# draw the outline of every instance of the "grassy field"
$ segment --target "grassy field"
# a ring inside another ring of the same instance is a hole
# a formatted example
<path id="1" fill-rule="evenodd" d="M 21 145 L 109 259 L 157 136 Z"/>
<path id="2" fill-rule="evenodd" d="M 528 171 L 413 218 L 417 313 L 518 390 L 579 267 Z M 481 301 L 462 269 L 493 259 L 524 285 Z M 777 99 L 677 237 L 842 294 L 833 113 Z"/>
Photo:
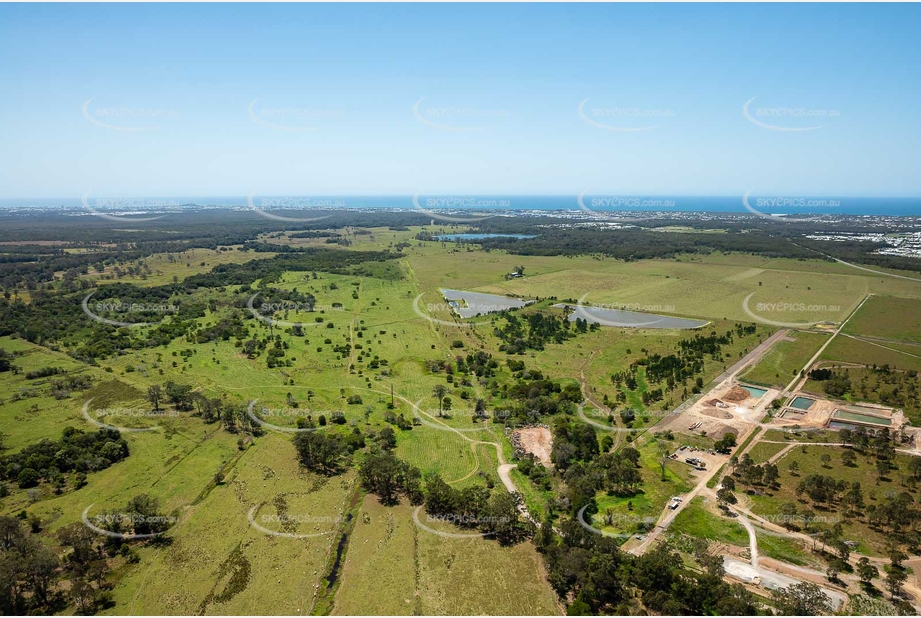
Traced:
<path id="1" fill-rule="evenodd" d="M 791 332 L 796 341 L 783 340 L 774 345 L 764 356 L 758 364 L 740 376 L 745 380 L 758 384 L 780 387 L 786 386 L 805 366 L 815 353 L 828 339 L 828 334 L 798 331 Z"/>
<path id="2" fill-rule="evenodd" d="M 627 263 L 589 258 L 566 258 L 515 256 L 513 260 L 492 254 L 470 254 L 465 261 L 465 269 L 459 273 L 447 256 L 426 256 L 425 261 L 413 261 L 422 282 L 438 273 L 447 272 L 453 287 L 539 298 L 579 299 L 586 295 L 589 302 L 630 305 L 649 312 L 714 319 L 752 320 L 742 309 L 742 301 L 750 294 L 753 308 L 760 302 L 799 304 L 836 308 L 802 312 L 793 307 L 788 310 L 766 313 L 764 317 L 772 320 L 797 322 L 825 320 L 839 321 L 858 304 L 869 287 L 877 287 L 858 275 L 830 275 L 825 273 L 775 268 L 754 268 L 710 261 L 674 260 L 649 260 Z M 502 277 L 514 259 L 525 265 L 525 278 L 506 281 Z M 788 268 L 798 264 L 784 264 Z"/>
<path id="3" fill-rule="evenodd" d="M 698 496 L 678 514 L 670 529 L 674 532 L 728 544 L 747 549 L 750 544 L 749 535 L 741 523 L 713 512 L 704 505 L 704 499 Z M 769 533 L 755 526 L 759 554 L 800 566 L 817 565 L 819 561 L 811 556 L 805 547 L 799 541 Z"/>
<path id="4" fill-rule="evenodd" d="M 879 366 L 886 364 L 893 368 L 908 370 L 921 370 L 921 352 L 914 352 L 915 356 L 892 349 L 892 344 L 882 344 L 840 336 L 831 342 L 821 356 L 820 360 L 834 361 L 870 365 L 875 364 Z"/>
<path id="5" fill-rule="evenodd" d="M 118 566 L 113 613 L 182 614 L 249 613 L 306 614 L 335 600 L 314 598 L 313 591 L 327 573 L 334 535 L 302 540 L 265 535 L 247 524 L 247 509 L 257 505 L 257 516 L 278 514 L 279 504 L 291 512 L 339 514 L 355 480 L 353 474 L 323 482 L 299 469 L 289 437 L 269 433 L 243 452 L 237 448 L 237 436 L 187 415 L 160 420 L 161 431 L 126 435 L 131 456 L 108 469 L 89 475 L 87 487 L 55 496 L 49 494 L 32 506 L 26 492 L 15 490 L 1 504 L 4 514 L 26 509 L 44 519 L 50 532 L 77 519 L 84 508 L 111 509 L 144 492 L 158 498 L 162 509 L 179 513 L 170 548 L 141 547 L 141 564 Z M 283 337 L 292 366 L 269 369 L 263 357 L 247 358 L 231 340 L 196 345 L 179 338 L 165 347 L 136 349 L 88 368 L 62 353 L 5 337 L 0 346 L 17 355 L 14 363 L 25 371 L 49 366 L 92 375 L 93 387 L 85 393 L 60 401 L 47 396 L 47 379 L 31 381 L 11 372 L 0 375 L 4 393 L 21 393 L 1 408 L 8 448 L 16 449 L 44 438 L 58 438 L 65 423 L 92 430 L 79 413 L 84 400 L 95 397 L 93 409 L 100 405 L 145 406 L 146 387 L 173 379 L 203 393 L 242 405 L 254 398 L 269 409 L 286 407 L 290 396 L 312 415 L 343 411 L 349 423 L 364 429 L 381 429 L 390 388 L 394 384 L 396 411 L 412 419 L 411 400 L 430 411 L 437 406 L 431 388 L 445 379 L 424 370 L 424 360 L 450 357 L 453 339 L 463 337 L 471 347 L 482 347 L 479 337 L 463 327 L 437 328 L 417 315 L 412 304 L 418 289 L 411 279 L 300 273 L 287 273 L 277 287 L 313 292 L 323 313 L 277 316 L 310 325 L 319 316 L 323 323 L 306 328 L 304 338 L 250 319 L 245 310 L 221 306 L 198 321 L 204 327 L 241 310 L 253 335 Z M 396 549 L 399 558 L 416 555 L 428 566 L 416 584 L 427 600 L 423 613 L 447 613 L 463 606 L 465 613 L 491 613 L 504 606 L 506 613 L 558 613 L 554 596 L 544 581 L 540 559 L 528 543 L 507 551 L 491 541 L 456 542 L 446 563 L 442 536 L 420 542 L 408 555 L 402 545 Z M 435 471 L 459 488 L 472 483 L 497 483 L 495 448 L 473 444 L 456 433 L 423 425 L 398 433 L 397 455 L 426 471 Z M 166 282 L 173 272 L 191 274 L 183 261 L 192 255 L 163 260 L 155 273 Z M 442 423 L 466 429 L 472 427 L 456 388 L 451 388 L 458 411 Z M 476 439 L 503 442 L 502 432 L 485 430 L 465 435 Z M 343 399 L 359 393 L 363 403 L 349 406 Z M 486 394 L 478 383 L 468 388 L 472 397 Z M 212 478 L 221 469 L 228 477 L 216 487 Z M 352 347 L 347 355 L 332 349 L 344 343 Z M 368 366 L 374 357 L 388 362 L 376 368 Z M 456 586 L 459 573 L 468 578 L 461 589 Z M 151 285 L 158 281 L 150 276 L 142 280 Z"/>
<path id="6" fill-rule="evenodd" d="M 456 487 L 498 483 L 496 448 L 473 441 L 495 442 L 510 462 L 511 449 L 500 427 L 473 425 L 467 408 L 481 396 L 497 407 L 509 403 L 490 397 L 489 386 L 476 379 L 464 388 L 428 371 L 426 362 L 484 350 L 500 360 L 499 381 L 511 376 L 490 323 L 469 327 L 442 306 L 439 287 L 510 293 L 526 297 L 588 298 L 590 302 L 625 303 L 654 312 L 705 318 L 712 323 L 699 332 L 724 332 L 750 319 L 740 305 L 749 293 L 758 301 L 840 305 L 840 310 L 804 315 L 770 315 L 772 320 L 839 320 L 868 292 L 921 297 L 917 284 L 873 276 L 837 264 L 716 254 L 626 263 L 592 258 L 532 257 L 480 252 L 473 245 L 414 241 L 416 230 L 394 231 L 377 228 L 367 235 L 345 230 L 352 249 L 385 249 L 407 241 L 406 257 L 389 265 L 374 264 L 355 274 L 288 272 L 273 287 L 312 293 L 322 310 L 275 317 L 305 324 L 303 337 L 285 325 L 269 327 L 229 300 L 242 297 L 237 287 L 192 292 L 190 301 L 217 301 L 197 323 L 204 328 L 235 314 L 242 315 L 253 339 L 281 338 L 290 366 L 268 368 L 264 354 L 250 359 L 233 339 L 198 344 L 180 336 L 164 347 L 131 349 L 89 367 L 64 353 L 16 339 L 0 339 L 24 373 L 0 373 L 0 425 L 11 453 L 43 438 L 57 439 L 64 427 L 93 428 L 81 415 L 82 405 L 144 407 L 147 387 L 173 380 L 240 407 L 253 400 L 270 409 L 292 408 L 315 416 L 343 412 L 348 425 L 367 433 L 382 429 L 392 387 L 396 412 L 412 419 L 413 403 L 435 415 L 434 385 L 447 384 L 455 409 L 434 426 L 422 425 L 397 433 L 396 455 L 425 471 L 435 471 Z M 35 512 L 50 532 L 78 520 L 84 508 L 111 509 L 144 492 L 158 498 L 164 511 L 178 513 L 179 521 L 170 532 L 171 546 L 140 546 L 141 563 L 117 565 L 112 614 L 305 614 L 330 611 L 339 614 L 559 614 L 559 609 L 532 544 L 504 548 L 486 539 L 447 539 L 416 528 L 408 506 L 382 507 L 371 496 L 363 499 L 345 555 L 339 587 L 325 588 L 342 516 L 356 497 L 354 471 L 326 480 L 300 468 L 289 436 L 270 433 L 241 449 L 235 435 L 186 413 L 174 417 L 125 420 L 125 426 L 157 422 L 159 431 L 125 434 L 131 456 L 107 469 L 89 474 L 85 488 L 56 495 L 44 486 L 34 505 L 26 492 L 15 488 L 0 506 L 0 513 Z M 574 384 L 582 379 L 593 397 L 614 396 L 610 377 L 647 353 L 669 354 L 691 331 L 603 329 L 518 357 L 550 378 Z M 632 498 L 598 495 L 599 510 L 621 522 L 658 518 L 670 496 L 686 493 L 695 481 L 688 466 L 668 460 L 664 481 L 660 472 L 661 441 L 646 433 L 634 443 L 641 453 L 643 492 Z M 122 276 L 119 281 L 147 285 L 163 284 L 225 264 L 268 258 L 273 254 L 201 250 L 144 259 L 150 273 Z M 823 336 L 799 332 L 796 340 L 753 370 L 782 379 Z M 50 395 L 50 379 L 27 380 L 25 371 L 53 367 L 92 378 L 91 387 L 61 400 Z M 262 533 L 246 517 L 254 506 L 257 518 L 293 514 L 326 519 L 284 530 L 292 534 L 324 533 L 316 538 L 288 538 Z M 723 360 L 706 359 L 704 381 L 710 381 L 772 332 L 773 327 L 760 324 L 756 334 L 725 347 Z M 513 470 L 512 475 L 536 516 L 547 512 L 551 498 Z M 640 388 L 628 397 L 648 426 L 659 420 L 655 410 L 680 404 L 680 390 L 650 410 L 642 409 Z M 827 354 L 847 352 L 868 358 L 858 341 L 837 339 Z M 264 240 L 302 246 L 327 246 L 322 239 L 288 239 L 284 236 Z M 714 528 L 706 534 L 732 536 L 734 532 L 704 518 L 697 525 Z M 525 266 L 525 278 L 506 282 L 503 276 L 516 265 Z M 791 548 L 767 539 L 771 551 L 795 555 Z M 751 454 L 767 458 L 775 445 L 757 445 Z M 444 324 L 422 318 L 413 304 L 421 293 L 423 312 Z M 633 533 L 637 526 L 616 523 L 606 530 Z M 876 347 L 872 354 L 911 357 Z M 759 506 L 769 513 L 774 501 Z M 215 485 L 218 470 L 226 479 Z M 356 394 L 362 403 L 347 403 Z"/>
<path id="7" fill-rule="evenodd" d="M 897 470 L 890 471 L 884 479 L 879 481 L 873 458 L 859 456 L 857 468 L 846 467 L 841 464 L 842 447 L 810 445 L 796 446 L 784 457 L 782 464 L 778 466 L 780 489 L 774 492 L 746 497 L 752 503 L 752 511 L 761 516 L 777 516 L 783 503 L 793 503 L 800 509 L 806 508 L 795 495 L 795 488 L 802 479 L 811 474 L 820 474 L 851 483 L 856 481 L 861 484 L 866 502 L 872 504 L 890 492 L 909 492 L 916 496 L 918 489 L 911 489 L 900 481 L 900 474 L 907 470 L 908 456 L 898 454 L 896 460 Z M 841 519 L 845 538 L 859 543 L 857 551 L 871 555 L 881 555 L 885 553 L 886 534 L 871 528 L 865 522 L 856 517 L 845 519 L 834 510 L 827 510 L 820 505 L 813 505 L 813 509 L 821 516 Z M 833 459 L 828 467 L 821 465 L 822 454 L 829 454 Z M 795 461 L 799 467 L 796 477 L 790 474 L 789 465 Z"/>
<path id="8" fill-rule="evenodd" d="M 910 342 L 921 342 L 921 300 L 914 298 L 900 298 L 888 296 L 874 296 L 867 301 L 848 323 L 844 332 L 851 334 Z"/>
<path id="9" fill-rule="evenodd" d="M 16 355 L 13 364 L 23 371 L 18 375 L 13 372 L 0 373 L 0 429 L 6 436 L 5 445 L 12 453 L 45 437 L 60 437 L 60 433 L 66 423 L 82 426 L 86 423 L 80 416 L 82 403 L 95 394 L 102 400 L 101 387 L 94 390 L 94 394 L 76 393 L 69 399 L 58 400 L 50 394 L 50 384 L 52 380 L 61 376 L 28 380 L 25 373 L 48 367 L 67 371 L 69 375 L 87 375 L 96 381 L 113 379 L 99 368 L 89 367 L 63 354 L 22 340 L 3 337 L 0 341 L 0 348 Z M 129 396 L 132 394 L 128 388 L 123 388 Z M 133 393 L 137 397 L 140 393 Z"/>
<path id="10" fill-rule="evenodd" d="M 761 464 L 766 462 L 773 456 L 780 452 L 786 445 L 784 444 L 758 442 L 747 452 L 755 464 Z"/>
<path id="11" fill-rule="evenodd" d="M 273 436 L 251 449 L 227 479 L 196 504 L 185 506 L 169 547 L 159 550 L 152 548 L 142 555 L 142 562 L 125 576 L 115 590 L 116 607 L 112 613 L 162 614 L 310 614 L 314 603 L 315 587 L 326 574 L 333 546 L 336 518 L 341 515 L 355 481 L 354 474 L 328 480 L 311 476 L 300 469 L 293 455 L 293 447 L 285 440 Z M 260 505 L 254 519 L 269 530 L 279 526 L 263 518 L 285 513 L 290 521 L 318 521 L 322 523 L 300 523 L 288 532 L 296 534 L 331 533 L 309 538 L 287 538 L 265 534 L 250 525 L 246 515 L 251 507 Z"/>
<path id="12" fill-rule="evenodd" d="M 717 516 L 704 507 L 703 498 L 697 497 L 678 514 L 670 528 L 673 532 L 687 534 L 691 536 L 734 545 L 741 547 L 749 547 L 749 537 L 744 527 L 736 521 L 723 517 Z"/>
<path id="13" fill-rule="evenodd" d="M 821 571 L 824 567 L 822 560 L 811 554 L 809 549 L 801 542 L 792 538 L 779 536 L 775 534 L 766 532 L 756 526 L 756 535 L 758 542 L 759 553 L 774 559 L 800 566 L 810 566 Z"/>
<path id="14" fill-rule="evenodd" d="M 131 283 L 142 286 L 156 286 L 172 283 L 175 278 L 180 280 L 195 274 L 208 272 L 217 265 L 242 263 L 257 259 L 265 259 L 273 256 L 273 253 L 258 253 L 239 251 L 240 246 L 230 246 L 220 250 L 199 248 L 175 253 L 158 254 L 139 260 L 121 263 L 117 266 L 124 274 L 116 278 L 115 266 L 106 266 L 102 272 L 92 271 L 80 278 L 95 281 L 101 285 L 112 282 Z M 133 267 L 142 269 L 138 273 L 128 274 L 128 269 Z"/>
<path id="15" fill-rule="evenodd" d="M 336 615 L 444 615 L 449 614 L 486 615 L 556 615 L 560 613 L 553 592 L 544 582 L 541 560 L 531 544 L 521 543 L 507 549 L 500 547 L 495 541 L 482 538 L 447 538 L 430 533 L 416 526 L 412 518 L 413 507 L 405 504 L 394 507 L 383 507 L 372 495 L 365 499 L 350 545 L 347 561 L 342 573 L 342 584 L 332 612 Z M 424 510 L 419 517 L 425 522 Z"/>

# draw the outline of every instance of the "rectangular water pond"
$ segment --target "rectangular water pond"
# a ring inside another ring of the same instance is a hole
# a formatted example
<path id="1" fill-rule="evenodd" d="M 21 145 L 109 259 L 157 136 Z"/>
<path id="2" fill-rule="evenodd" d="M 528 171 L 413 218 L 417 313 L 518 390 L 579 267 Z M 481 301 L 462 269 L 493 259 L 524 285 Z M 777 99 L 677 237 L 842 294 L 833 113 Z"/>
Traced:
<path id="1" fill-rule="evenodd" d="M 831 418 L 847 421 L 852 421 L 885 426 L 890 426 L 892 422 L 891 419 L 853 412 L 848 410 L 837 409 Z"/>
<path id="2" fill-rule="evenodd" d="M 810 409 L 815 402 L 815 400 L 809 398 L 798 396 L 793 401 L 790 405 L 795 408 L 802 410 L 806 410 Z"/>
<path id="3" fill-rule="evenodd" d="M 852 431 L 856 431 L 860 426 L 854 424 L 838 421 L 831 420 L 828 425 L 829 429 L 839 430 L 846 429 Z"/>
<path id="4" fill-rule="evenodd" d="M 749 393 L 752 397 L 756 398 L 760 398 L 766 394 L 767 390 L 762 388 L 754 387 L 755 386 L 742 385 Z"/>
<path id="5" fill-rule="evenodd" d="M 575 322 L 580 319 L 606 326 L 625 328 L 680 329 L 693 329 L 708 325 L 707 321 L 673 317 L 640 312 L 558 303 L 552 307 L 574 309 L 567 319 L 571 322 Z"/>
<path id="6" fill-rule="evenodd" d="M 457 314 L 464 318 L 469 318 L 507 310 L 524 307 L 536 301 L 530 300 L 526 301 L 506 296 L 448 289 L 440 289 L 443 295 Z"/>

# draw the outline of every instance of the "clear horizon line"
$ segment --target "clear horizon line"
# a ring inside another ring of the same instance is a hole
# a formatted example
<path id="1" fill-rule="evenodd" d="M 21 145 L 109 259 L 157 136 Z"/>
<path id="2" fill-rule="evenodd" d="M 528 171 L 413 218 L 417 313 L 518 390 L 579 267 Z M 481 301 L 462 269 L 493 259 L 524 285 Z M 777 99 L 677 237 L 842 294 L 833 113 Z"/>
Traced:
<path id="1" fill-rule="evenodd" d="M 348 197 L 371 198 L 410 198 L 417 196 L 506 197 L 541 198 L 566 198 L 575 197 L 584 193 L 502 193 L 430 192 L 414 193 L 380 193 L 376 194 L 364 193 L 260 193 L 258 197 Z M 781 196 L 863 199 L 921 199 L 921 194 L 913 195 L 881 195 L 818 193 L 803 193 L 791 191 L 779 191 L 773 192 L 765 191 L 758 194 L 768 196 Z M 699 194 L 669 193 L 645 193 L 606 191 L 585 192 L 584 195 L 614 195 L 626 197 L 646 197 L 721 198 L 741 198 L 746 194 Z M 141 193 L 102 194 L 95 197 L 146 197 L 151 199 L 175 197 L 194 199 L 219 198 L 223 199 L 240 198 L 246 199 L 249 194 L 224 194 L 190 195 L 179 193 L 156 195 L 145 195 Z M 80 200 L 84 195 L 72 196 L 28 196 L 0 197 L 3 201 L 22 200 Z"/>

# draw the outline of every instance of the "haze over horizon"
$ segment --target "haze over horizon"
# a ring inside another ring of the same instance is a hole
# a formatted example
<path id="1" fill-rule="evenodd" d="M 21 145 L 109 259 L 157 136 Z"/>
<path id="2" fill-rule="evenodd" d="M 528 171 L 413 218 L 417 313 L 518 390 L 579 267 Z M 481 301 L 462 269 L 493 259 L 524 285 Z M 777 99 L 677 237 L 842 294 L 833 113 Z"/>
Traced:
<path id="1" fill-rule="evenodd" d="M 129 196 L 339 195 L 408 196 L 415 194 L 565 196 L 582 193 L 654 196 L 740 196 L 753 189 L 764 195 L 886 197 L 921 196 L 916 149 L 921 132 L 917 107 L 918 7 L 897 5 L 652 5 L 455 5 L 343 6 L 289 5 L 170 5 L 0 6 L 0 83 L 7 85 L 0 107 L 0 198 L 80 199 L 82 195 Z"/>

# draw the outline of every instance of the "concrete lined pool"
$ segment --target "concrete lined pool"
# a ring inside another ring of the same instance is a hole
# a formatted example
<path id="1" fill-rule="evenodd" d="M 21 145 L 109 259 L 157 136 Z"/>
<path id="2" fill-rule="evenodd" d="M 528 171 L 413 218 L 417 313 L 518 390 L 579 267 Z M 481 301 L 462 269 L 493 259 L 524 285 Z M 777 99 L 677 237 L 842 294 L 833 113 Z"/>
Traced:
<path id="1" fill-rule="evenodd" d="M 609 326 L 625 328 L 682 329 L 693 329 L 708 325 L 707 321 L 673 317 L 640 312 L 559 303 L 552 306 L 556 308 L 569 308 L 573 310 L 568 319 L 571 323 L 581 319 L 604 326 Z"/>
<path id="2" fill-rule="evenodd" d="M 840 430 L 845 429 L 853 431 L 856 431 L 861 425 L 831 420 L 828 425 L 829 429 Z"/>
<path id="3" fill-rule="evenodd" d="M 761 398 L 767 393 L 766 389 L 745 385 L 740 385 L 747 390 L 752 397 L 757 398 Z"/>
<path id="4" fill-rule="evenodd" d="M 816 400 L 807 397 L 797 396 L 790 405 L 795 408 L 802 410 L 809 410 Z"/>
<path id="5" fill-rule="evenodd" d="M 852 421 L 883 426 L 889 426 L 893 423 L 891 419 L 865 414 L 858 413 L 843 409 L 837 409 L 832 416 L 833 419 L 839 419 L 845 421 Z"/>

